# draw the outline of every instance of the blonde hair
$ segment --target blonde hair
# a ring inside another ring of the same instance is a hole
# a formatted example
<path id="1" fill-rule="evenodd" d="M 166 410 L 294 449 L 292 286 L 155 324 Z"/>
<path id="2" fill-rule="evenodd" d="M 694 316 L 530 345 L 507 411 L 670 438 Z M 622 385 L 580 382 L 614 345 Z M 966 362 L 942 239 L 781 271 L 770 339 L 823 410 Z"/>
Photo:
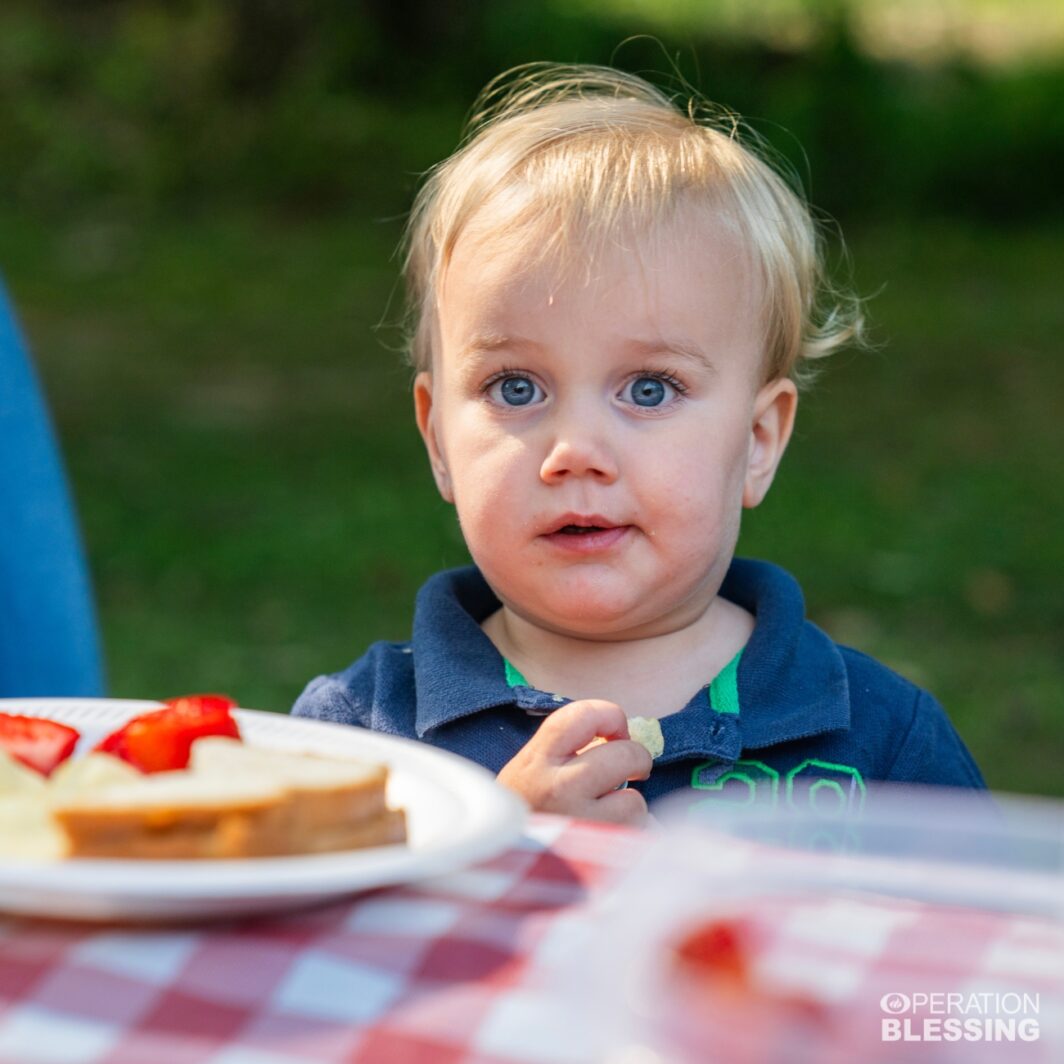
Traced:
<path id="1" fill-rule="evenodd" d="M 535 243 L 538 256 L 569 249 L 574 232 L 586 241 L 612 237 L 627 225 L 650 231 L 690 205 L 738 229 L 764 292 L 765 377 L 769 380 L 786 376 L 801 380 L 810 377 L 810 362 L 861 336 L 859 302 L 829 287 L 824 274 L 820 235 L 808 206 L 759 152 L 747 147 L 738 118 L 693 101 L 682 111 L 669 97 L 639 77 L 605 67 L 541 64 L 519 67 L 492 81 L 480 96 L 460 148 L 430 172 L 416 198 L 407 230 L 405 265 L 409 320 L 409 359 L 418 370 L 431 369 L 437 294 L 459 237 L 487 204 L 504 209 L 492 216 L 493 236 L 515 235 L 548 220 L 544 239 Z"/>

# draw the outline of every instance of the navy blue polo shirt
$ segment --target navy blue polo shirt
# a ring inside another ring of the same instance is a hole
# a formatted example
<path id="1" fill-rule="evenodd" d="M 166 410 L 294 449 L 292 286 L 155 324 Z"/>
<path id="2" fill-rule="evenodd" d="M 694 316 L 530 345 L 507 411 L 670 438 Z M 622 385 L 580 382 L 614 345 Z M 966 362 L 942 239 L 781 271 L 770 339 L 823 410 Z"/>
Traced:
<path id="1" fill-rule="evenodd" d="M 755 629 L 734 662 L 694 694 L 683 710 L 660 719 L 665 746 L 648 779 L 633 784 L 650 800 L 686 787 L 708 802 L 816 801 L 830 807 L 863 801 L 866 781 L 883 780 L 985 788 L 976 764 L 939 704 L 932 696 L 864 654 L 837 644 L 805 617 L 803 596 L 797 582 L 781 568 L 765 562 L 735 559 L 720 593 L 755 616 Z M 360 726 L 429 743 L 465 756 L 497 773 L 531 737 L 544 717 L 569 699 L 533 688 L 508 664 L 479 626 L 500 604 L 476 567 L 468 567 L 439 573 L 428 580 L 417 596 L 411 642 L 378 642 L 345 671 L 312 680 L 294 705 L 293 714 Z"/>

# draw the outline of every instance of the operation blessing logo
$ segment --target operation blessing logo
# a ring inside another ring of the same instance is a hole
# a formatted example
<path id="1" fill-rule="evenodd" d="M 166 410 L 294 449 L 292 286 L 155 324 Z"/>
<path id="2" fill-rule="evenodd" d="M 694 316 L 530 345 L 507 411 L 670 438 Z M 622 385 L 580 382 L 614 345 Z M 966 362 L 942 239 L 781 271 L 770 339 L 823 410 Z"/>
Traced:
<path id="1" fill-rule="evenodd" d="M 880 1008 L 886 1015 L 881 1020 L 881 1039 L 885 1042 L 1034 1042 L 1040 1038 L 1039 1020 L 1040 994 L 981 992 L 915 992 L 911 994 L 890 991 L 880 999 Z"/>

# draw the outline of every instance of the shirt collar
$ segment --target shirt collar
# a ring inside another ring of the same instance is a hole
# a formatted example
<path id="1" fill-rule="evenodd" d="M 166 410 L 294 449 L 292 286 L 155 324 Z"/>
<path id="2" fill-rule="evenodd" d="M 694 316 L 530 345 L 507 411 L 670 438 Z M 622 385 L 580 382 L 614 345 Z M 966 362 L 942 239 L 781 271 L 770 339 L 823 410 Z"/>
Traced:
<path id="1" fill-rule="evenodd" d="M 722 595 L 755 615 L 756 625 L 739 663 L 738 686 L 743 746 L 755 749 L 847 728 L 850 724 L 850 702 L 847 669 L 837 646 L 823 631 L 805 619 L 805 601 L 798 583 L 784 570 L 770 563 L 745 559 L 734 559 L 720 590 Z"/>
<path id="2" fill-rule="evenodd" d="M 722 595 L 755 615 L 755 629 L 741 657 L 738 671 L 739 715 L 715 714 L 704 689 L 694 696 L 684 711 L 662 718 L 667 760 L 704 755 L 736 760 L 744 748 L 757 749 L 850 726 L 850 706 L 846 667 L 836 647 L 827 635 L 805 619 L 803 595 L 796 581 L 781 568 L 766 562 L 734 559 L 720 591 Z M 484 710 L 509 705 L 541 716 L 568 700 L 530 687 L 510 687 L 506 681 L 504 661 L 479 624 L 501 605 L 478 570 L 471 566 L 435 574 L 417 595 L 413 628 L 414 673 L 417 697 L 416 730 L 420 738 L 433 729 Z"/>
<path id="3" fill-rule="evenodd" d="M 499 607 L 500 603 L 477 569 L 471 566 L 436 573 L 417 594 L 412 635 L 416 697 L 416 733 L 420 739 L 432 729 L 486 709 L 515 703 L 514 692 L 506 682 L 502 657 L 480 627 L 480 623 Z"/>

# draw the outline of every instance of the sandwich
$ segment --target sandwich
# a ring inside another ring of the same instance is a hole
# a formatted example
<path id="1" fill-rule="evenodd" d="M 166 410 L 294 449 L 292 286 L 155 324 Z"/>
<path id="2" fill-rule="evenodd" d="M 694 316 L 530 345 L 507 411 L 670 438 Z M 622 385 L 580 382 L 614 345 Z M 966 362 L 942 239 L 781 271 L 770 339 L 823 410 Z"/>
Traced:
<path id="1" fill-rule="evenodd" d="M 192 743 L 188 768 L 144 774 L 113 755 L 97 751 L 62 764 L 47 781 L 10 760 L 0 760 L 0 856 L 172 859 L 229 859 L 318 853 L 400 843 L 406 840 L 405 812 L 389 808 L 386 801 L 387 767 L 379 764 L 255 747 L 229 737 L 204 737 Z"/>
<path id="2" fill-rule="evenodd" d="M 194 742 L 187 770 L 157 773 L 98 789 L 72 792 L 53 801 L 52 814 L 68 842 L 70 856 L 181 859 L 264 857 L 326 852 L 405 842 L 405 813 L 388 808 L 385 796 L 388 772 L 384 765 L 253 747 L 235 739 L 211 737 Z"/>

